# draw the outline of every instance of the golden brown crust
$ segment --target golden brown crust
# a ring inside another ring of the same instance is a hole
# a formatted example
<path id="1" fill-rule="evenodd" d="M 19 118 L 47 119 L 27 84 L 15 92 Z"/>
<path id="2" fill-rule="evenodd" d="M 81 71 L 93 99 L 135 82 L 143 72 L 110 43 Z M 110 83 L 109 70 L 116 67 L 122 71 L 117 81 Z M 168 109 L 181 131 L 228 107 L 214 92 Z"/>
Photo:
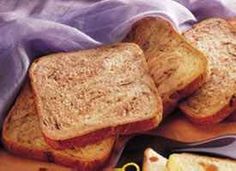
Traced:
<path id="1" fill-rule="evenodd" d="M 183 89 L 178 91 L 178 93 L 180 96 L 180 98 L 183 98 L 189 96 L 197 90 L 202 84 L 205 80 L 206 76 L 207 78 L 207 73 L 205 73 L 207 72 L 203 73 L 200 75 L 194 80 Z"/>
<path id="2" fill-rule="evenodd" d="M 109 158 L 109 154 L 102 159 L 97 160 L 97 159 L 88 162 L 77 160 L 76 158 L 72 157 L 71 158 L 63 156 L 63 155 L 52 153 L 54 152 L 41 150 L 40 149 L 28 148 L 24 146 L 19 145 L 16 143 L 6 139 L 3 139 L 4 146 L 7 150 L 16 155 L 26 158 L 40 160 L 38 161 L 52 162 L 61 165 L 78 169 L 81 171 L 93 171 L 98 169 L 104 166 L 104 165 Z"/>
<path id="3" fill-rule="evenodd" d="M 125 134 L 127 135 L 133 133 L 138 133 L 146 131 L 142 128 L 146 128 L 146 130 L 149 130 L 155 128 L 159 123 L 160 118 L 154 118 L 152 119 L 147 120 L 143 121 L 140 121 L 123 125 L 116 127 L 102 129 L 86 135 L 82 137 L 78 137 L 70 139 L 65 140 L 57 141 L 50 139 L 44 135 L 45 140 L 49 145 L 55 149 L 60 149 L 72 148 L 75 146 L 85 146 L 85 145 L 93 143 L 110 136 L 116 134 L 114 133 L 121 134 Z"/>
<path id="4" fill-rule="evenodd" d="M 213 115 L 209 115 L 204 117 L 196 117 L 196 116 L 193 112 L 192 114 L 192 110 L 187 107 L 189 106 L 181 105 L 180 108 L 183 112 L 192 122 L 202 125 L 210 124 L 214 124 L 218 123 L 224 119 L 228 116 L 234 111 L 235 111 L 236 107 L 229 104 L 228 104 L 219 111 Z"/>
<path id="5" fill-rule="evenodd" d="M 13 153 L 22 157 L 30 158 L 42 161 L 48 161 L 48 159 L 46 159 L 44 155 L 42 150 L 38 149 L 29 148 L 16 144 L 18 143 L 13 142 L 9 139 L 5 137 L 3 137 L 2 140 L 5 148 L 9 151 Z"/>
<path id="6" fill-rule="evenodd" d="M 207 76 L 207 73 L 204 73 L 198 77 L 192 82 L 184 88 L 183 89 L 178 91 L 170 96 L 170 97 L 174 97 L 173 96 L 179 99 L 182 99 L 187 97 L 194 93 L 204 82 Z M 163 108 L 167 110 L 169 110 L 164 112 L 165 113 L 169 113 L 173 111 L 174 109 L 174 107 L 171 107 L 171 103 L 169 104 L 164 104 L 164 106 L 167 106 Z"/>

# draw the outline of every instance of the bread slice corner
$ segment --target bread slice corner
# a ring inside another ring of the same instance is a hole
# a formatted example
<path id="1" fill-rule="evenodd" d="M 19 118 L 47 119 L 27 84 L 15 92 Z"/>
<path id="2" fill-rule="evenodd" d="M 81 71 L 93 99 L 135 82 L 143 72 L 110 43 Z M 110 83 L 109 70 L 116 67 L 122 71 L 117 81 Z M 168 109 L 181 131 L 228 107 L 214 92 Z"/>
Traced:
<path id="1" fill-rule="evenodd" d="M 56 150 L 52 148 L 45 142 L 42 134 L 40 128 L 39 121 L 34 100 L 34 96 L 31 89 L 31 88 L 28 82 L 24 87 L 11 110 L 5 120 L 3 125 L 2 138 L 4 146 L 11 152 L 20 156 L 28 158 L 35 159 L 43 161 L 52 162 L 62 165 L 79 169 L 79 170 L 84 171 L 95 170 L 103 166 L 108 159 L 112 150 L 115 139 L 114 137 L 110 137 L 93 144 L 86 146 L 82 148 L 77 148 L 62 150 Z"/>

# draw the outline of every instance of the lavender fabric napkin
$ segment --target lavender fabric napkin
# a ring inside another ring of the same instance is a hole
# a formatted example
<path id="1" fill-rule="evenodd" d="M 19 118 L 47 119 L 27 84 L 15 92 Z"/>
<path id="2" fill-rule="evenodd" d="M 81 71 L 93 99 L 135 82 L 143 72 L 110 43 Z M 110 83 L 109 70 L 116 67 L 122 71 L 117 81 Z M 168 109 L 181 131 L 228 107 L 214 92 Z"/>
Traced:
<path id="1" fill-rule="evenodd" d="M 236 16 L 236 0 L 143 0 L 112 0 L 90 1 L 68 0 L 1 0 L 0 3 L 0 93 L 0 129 L 2 124 L 4 117 L 13 103 L 26 76 L 29 65 L 36 58 L 51 53 L 65 51 L 71 51 L 90 48 L 105 44 L 116 42 L 121 40 L 128 31 L 134 22 L 146 16 L 159 16 L 168 19 L 179 32 L 183 31 L 191 27 L 191 25 L 202 19 L 213 16 L 228 17 Z"/>

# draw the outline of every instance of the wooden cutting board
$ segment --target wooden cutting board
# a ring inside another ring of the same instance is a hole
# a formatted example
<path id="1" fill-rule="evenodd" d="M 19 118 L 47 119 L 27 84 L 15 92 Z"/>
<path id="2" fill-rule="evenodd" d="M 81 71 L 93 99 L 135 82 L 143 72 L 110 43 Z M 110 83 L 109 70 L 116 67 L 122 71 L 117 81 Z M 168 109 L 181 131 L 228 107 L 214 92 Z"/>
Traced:
<path id="1" fill-rule="evenodd" d="M 158 127 L 155 131 L 155 133 L 168 138 L 184 142 L 194 142 L 203 140 L 216 137 L 216 136 L 220 136 L 228 134 L 236 134 L 236 121 L 230 121 L 225 120 L 224 122 L 216 124 L 210 125 L 198 125 L 194 124 L 187 119 L 184 115 L 180 113 L 175 113 L 177 114 L 172 115 L 163 122 L 160 127 Z"/>
<path id="2" fill-rule="evenodd" d="M 210 126 L 201 126 L 193 124 L 181 114 L 175 114 L 168 118 L 155 130 L 155 134 L 159 134 L 163 136 L 181 141 L 190 142 L 202 140 L 226 134 L 236 134 L 236 122 L 225 122 Z M 72 169 L 53 164 L 54 163 L 49 163 L 32 160 L 21 158 L 8 153 L 4 149 L 0 149 L 0 171 L 71 171 Z"/>
<path id="3" fill-rule="evenodd" d="M 1 147 L 0 152 L 0 171 L 71 171 L 72 169 L 61 166 L 56 165 L 52 163 L 49 163 L 32 160 L 21 158 L 8 153 L 3 149 Z"/>

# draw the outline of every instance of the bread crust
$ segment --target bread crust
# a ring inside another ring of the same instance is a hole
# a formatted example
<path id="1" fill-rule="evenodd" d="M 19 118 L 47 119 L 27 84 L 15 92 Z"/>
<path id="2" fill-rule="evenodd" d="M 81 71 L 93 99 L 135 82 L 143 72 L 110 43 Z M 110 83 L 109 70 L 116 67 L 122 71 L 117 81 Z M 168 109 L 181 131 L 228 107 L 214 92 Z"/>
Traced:
<path id="1" fill-rule="evenodd" d="M 38 149 L 28 148 L 20 145 L 5 138 L 3 140 L 4 146 L 7 150 L 16 155 L 22 157 L 31 159 L 35 159 L 41 161 L 47 162 L 51 162 L 64 166 L 78 169 L 82 171 L 90 171 L 98 170 L 104 166 L 106 162 L 109 158 L 109 154 L 98 160 L 99 159 L 94 159 L 96 160 L 86 162 L 86 161 L 77 160 L 77 159 L 72 157 L 70 158 L 64 156 L 50 151 L 45 151 L 42 149 Z"/>
<path id="2" fill-rule="evenodd" d="M 149 130 L 156 127 L 159 123 L 160 118 L 156 118 L 158 117 L 150 119 L 149 120 L 141 121 L 136 122 L 118 126 L 116 127 L 111 127 L 98 130 L 89 134 L 85 135 L 81 137 L 77 137 L 65 140 L 60 140 L 60 141 L 49 139 L 45 134 L 44 136 L 45 140 L 49 145 L 55 149 L 59 149 L 60 150 L 68 148 L 72 148 L 75 146 L 80 146 L 82 147 L 88 144 L 90 144 L 98 141 L 110 136 L 114 135 L 115 133 L 124 135 L 122 134 L 128 135 L 132 133 L 138 133 L 146 131 L 143 129 L 145 126 L 146 130 Z"/>
<path id="3" fill-rule="evenodd" d="M 228 104 L 225 106 L 219 111 L 213 115 L 211 115 L 204 117 L 196 117 L 194 113 L 192 113 L 192 111 L 188 106 L 184 105 L 180 105 L 180 109 L 183 111 L 184 115 L 188 118 L 194 123 L 201 125 L 207 125 L 219 123 L 221 121 L 231 114 L 232 112 L 236 110 L 236 104 L 232 105 Z"/>
<path id="4" fill-rule="evenodd" d="M 200 74 L 195 80 L 194 80 L 184 88 L 180 90 L 179 90 L 170 96 L 170 97 L 177 96 L 178 99 L 182 99 L 187 97 L 194 93 L 202 84 L 205 80 L 207 76 L 207 72 Z M 168 113 L 172 112 L 175 108 L 175 104 L 173 107 L 172 103 L 167 104 L 169 103 L 165 104 L 162 106 L 167 106 L 163 108 L 167 110 L 165 111 L 164 112 L 164 113 Z"/>

